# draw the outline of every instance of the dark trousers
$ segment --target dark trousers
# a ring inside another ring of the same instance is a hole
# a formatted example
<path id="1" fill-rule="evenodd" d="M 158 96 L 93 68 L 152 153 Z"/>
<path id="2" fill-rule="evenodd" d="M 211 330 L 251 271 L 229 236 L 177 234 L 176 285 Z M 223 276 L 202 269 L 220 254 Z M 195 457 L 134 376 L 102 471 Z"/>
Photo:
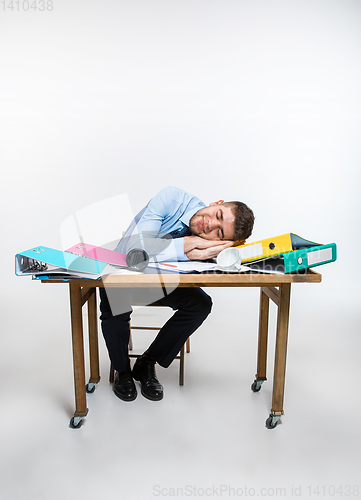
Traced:
<path id="1" fill-rule="evenodd" d="M 188 338 L 203 322 L 211 312 L 212 304 L 211 298 L 201 288 L 177 288 L 168 295 L 156 301 L 177 311 L 164 325 L 148 349 L 148 354 L 156 360 L 162 367 L 168 367 L 177 355 Z M 132 310 L 131 304 L 139 304 L 137 297 L 140 289 L 108 289 L 100 288 L 101 304 L 100 302 L 102 331 L 113 367 L 120 372 L 125 371 L 129 363 L 128 348 L 130 333 L 129 322 Z M 113 295 L 110 302 L 114 303 L 114 297 L 129 305 L 125 308 L 129 310 L 120 314 L 113 315 L 106 292 Z M 147 302 L 140 300 L 140 303 L 152 303 L 148 296 Z"/>

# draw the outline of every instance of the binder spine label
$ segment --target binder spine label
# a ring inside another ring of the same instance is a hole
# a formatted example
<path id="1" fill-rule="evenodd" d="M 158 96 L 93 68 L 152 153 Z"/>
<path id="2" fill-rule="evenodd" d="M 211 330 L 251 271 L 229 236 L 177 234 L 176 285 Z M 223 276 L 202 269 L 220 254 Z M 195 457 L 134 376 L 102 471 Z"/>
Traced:
<path id="1" fill-rule="evenodd" d="M 332 247 L 320 250 L 311 252 L 308 253 L 308 264 L 309 266 L 318 264 L 322 262 L 325 263 L 323 262 L 331 261 L 332 259 Z"/>
<path id="2" fill-rule="evenodd" d="M 241 256 L 241 259 L 244 260 L 254 258 L 262 255 L 263 254 L 263 250 L 262 243 L 258 243 L 256 244 L 250 245 L 243 248 L 239 249 L 239 252 Z"/>

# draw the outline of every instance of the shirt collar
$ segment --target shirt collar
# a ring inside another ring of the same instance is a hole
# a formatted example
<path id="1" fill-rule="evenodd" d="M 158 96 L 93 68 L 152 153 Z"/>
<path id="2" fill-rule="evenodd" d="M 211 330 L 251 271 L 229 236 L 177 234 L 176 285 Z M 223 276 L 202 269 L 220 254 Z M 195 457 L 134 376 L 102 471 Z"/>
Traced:
<path id="1" fill-rule="evenodd" d="M 201 206 L 196 206 L 198 207 L 194 207 L 183 214 L 183 215 L 180 219 L 181 222 L 189 227 L 190 220 L 196 212 L 202 208 Z"/>

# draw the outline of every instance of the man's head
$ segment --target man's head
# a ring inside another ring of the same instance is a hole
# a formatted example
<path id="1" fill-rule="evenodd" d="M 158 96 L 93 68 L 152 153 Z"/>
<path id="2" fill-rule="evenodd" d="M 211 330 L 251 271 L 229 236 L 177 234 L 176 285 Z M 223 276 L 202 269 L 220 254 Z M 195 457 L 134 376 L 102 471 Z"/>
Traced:
<path id="1" fill-rule="evenodd" d="M 189 228 L 194 235 L 210 240 L 227 240 L 242 241 L 248 238 L 252 232 L 254 221 L 254 216 L 252 211 L 248 206 L 241 202 L 236 201 L 228 202 L 224 202 L 224 200 L 220 200 L 212 203 L 208 206 L 197 211 L 190 220 Z"/>

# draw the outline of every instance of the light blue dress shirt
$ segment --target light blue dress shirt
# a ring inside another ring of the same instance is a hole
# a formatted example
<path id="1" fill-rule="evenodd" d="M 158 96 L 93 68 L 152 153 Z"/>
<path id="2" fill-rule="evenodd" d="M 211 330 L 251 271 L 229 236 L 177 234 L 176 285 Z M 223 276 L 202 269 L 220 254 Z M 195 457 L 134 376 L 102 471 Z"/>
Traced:
<path id="1" fill-rule="evenodd" d="M 136 237 L 146 234 L 149 242 L 149 234 L 153 238 L 159 239 L 165 235 L 176 230 L 181 230 L 185 225 L 189 227 L 189 222 L 192 217 L 197 211 L 206 206 L 201 200 L 193 195 L 175 187 L 166 187 L 150 200 L 147 205 L 134 219 L 130 225 L 117 246 L 116 251 L 124 253 L 137 246 L 139 247 L 139 238 Z M 152 252 L 152 245 L 146 244 L 143 246 L 153 261 L 155 257 L 158 262 L 165 261 L 189 261 L 184 252 L 184 238 L 177 238 L 170 241 L 167 239 L 167 247 L 159 251 L 159 245 L 156 253 Z M 153 248 L 157 248 L 156 244 Z"/>

